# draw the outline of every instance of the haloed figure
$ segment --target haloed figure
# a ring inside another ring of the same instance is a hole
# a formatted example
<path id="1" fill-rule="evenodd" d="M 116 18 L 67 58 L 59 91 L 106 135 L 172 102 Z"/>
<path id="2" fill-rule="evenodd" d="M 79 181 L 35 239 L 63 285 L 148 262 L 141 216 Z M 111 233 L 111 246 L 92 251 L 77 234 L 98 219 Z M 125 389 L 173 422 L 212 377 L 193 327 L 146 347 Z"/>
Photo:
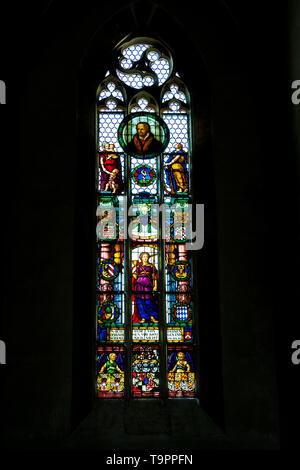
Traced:
<path id="1" fill-rule="evenodd" d="M 132 268 L 134 297 L 134 306 L 133 323 L 140 323 L 149 322 L 158 323 L 158 305 L 155 299 L 153 292 L 157 291 L 157 270 L 155 266 L 149 262 L 150 255 L 146 252 L 142 252 L 139 257 L 140 262 L 134 261 L 134 267 Z"/>

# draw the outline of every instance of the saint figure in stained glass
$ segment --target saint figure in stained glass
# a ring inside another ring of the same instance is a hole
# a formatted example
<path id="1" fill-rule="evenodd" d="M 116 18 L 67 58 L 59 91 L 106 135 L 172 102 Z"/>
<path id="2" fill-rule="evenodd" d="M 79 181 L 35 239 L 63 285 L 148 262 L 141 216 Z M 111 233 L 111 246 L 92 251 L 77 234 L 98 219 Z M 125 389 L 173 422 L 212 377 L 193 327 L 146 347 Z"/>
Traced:
<path id="1" fill-rule="evenodd" d="M 181 143 L 177 143 L 174 150 L 167 161 L 166 165 L 166 180 L 167 184 L 171 189 L 171 194 L 178 193 L 187 193 L 189 184 L 188 178 L 187 167 L 187 153 L 183 151 L 183 147 Z"/>
<path id="2" fill-rule="evenodd" d="M 99 156 L 100 164 L 101 180 L 100 187 L 100 191 L 109 191 L 115 194 L 119 194 L 123 191 L 122 171 L 120 159 L 119 155 L 115 153 L 115 149 L 114 144 L 105 143 L 103 147 L 103 152 L 101 152 Z"/>

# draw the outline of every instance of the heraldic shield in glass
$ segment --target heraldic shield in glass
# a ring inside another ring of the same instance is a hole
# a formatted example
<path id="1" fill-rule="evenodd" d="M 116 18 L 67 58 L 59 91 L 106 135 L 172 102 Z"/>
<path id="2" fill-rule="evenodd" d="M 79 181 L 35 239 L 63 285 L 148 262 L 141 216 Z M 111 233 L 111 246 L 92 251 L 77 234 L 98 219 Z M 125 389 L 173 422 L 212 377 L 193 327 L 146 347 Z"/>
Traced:
<path id="1" fill-rule="evenodd" d="M 180 398 L 197 396 L 196 366 L 197 358 L 194 318 L 193 267 L 191 252 L 186 248 L 192 237 L 192 223 L 189 209 L 191 202 L 191 189 L 190 176 L 192 160 L 191 156 L 190 95 L 184 82 L 177 72 L 174 61 L 168 49 L 156 40 L 148 38 L 137 38 L 124 43 L 108 65 L 97 92 L 97 149 L 96 170 L 97 216 L 96 229 L 96 290 L 97 394 L 98 398 L 116 398 L 131 397 L 144 399 L 160 397 Z"/>

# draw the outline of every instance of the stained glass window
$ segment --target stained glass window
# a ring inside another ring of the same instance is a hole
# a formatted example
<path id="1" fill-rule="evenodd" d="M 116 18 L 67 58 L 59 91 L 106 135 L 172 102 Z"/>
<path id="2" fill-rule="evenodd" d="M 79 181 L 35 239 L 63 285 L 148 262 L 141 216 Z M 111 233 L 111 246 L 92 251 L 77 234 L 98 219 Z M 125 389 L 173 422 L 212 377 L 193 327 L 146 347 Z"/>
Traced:
<path id="1" fill-rule="evenodd" d="M 176 62 L 165 46 L 149 38 L 137 38 L 124 44 L 118 50 L 98 89 L 97 100 L 97 168 L 96 180 L 97 200 L 96 252 L 97 394 L 99 398 L 114 398 L 133 397 L 143 399 L 161 397 L 180 398 L 196 396 L 198 388 L 196 370 L 197 356 L 196 345 L 192 256 L 188 248 L 191 237 L 192 220 L 189 210 L 191 199 L 190 171 L 192 162 L 190 96 L 186 85 L 176 69 Z"/>

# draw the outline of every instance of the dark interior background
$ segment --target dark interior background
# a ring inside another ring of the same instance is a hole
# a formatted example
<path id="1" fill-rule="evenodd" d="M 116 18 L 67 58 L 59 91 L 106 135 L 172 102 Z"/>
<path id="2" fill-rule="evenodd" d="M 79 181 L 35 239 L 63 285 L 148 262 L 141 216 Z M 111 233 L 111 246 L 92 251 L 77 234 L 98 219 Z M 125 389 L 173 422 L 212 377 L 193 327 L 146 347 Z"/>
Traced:
<path id="1" fill-rule="evenodd" d="M 298 412 L 299 371 L 290 362 L 292 340 L 299 338 L 299 112 L 291 102 L 291 82 L 300 78 L 300 11 L 296 1 L 272 3 L 211 0 L 199 0 L 197 13 L 193 2 L 149 1 L 71 2 L 54 0 L 3 5 L 4 26 L 1 31 L 1 79 L 7 84 L 7 105 L 0 107 L 1 126 L 2 274 L 0 337 L 7 344 L 7 365 L 0 367 L 2 444 L 7 449 L 246 449 L 274 449 L 297 446 L 297 435 L 292 430 Z M 171 49 L 192 96 L 193 112 L 195 201 L 205 204 L 205 247 L 196 255 L 198 298 L 200 400 L 162 402 L 158 401 L 105 402 L 94 399 L 94 235 L 95 227 L 94 172 L 95 142 L 95 91 L 105 72 L 112 48 L 129 35 L 151 36 L 165 42 Z"/>

